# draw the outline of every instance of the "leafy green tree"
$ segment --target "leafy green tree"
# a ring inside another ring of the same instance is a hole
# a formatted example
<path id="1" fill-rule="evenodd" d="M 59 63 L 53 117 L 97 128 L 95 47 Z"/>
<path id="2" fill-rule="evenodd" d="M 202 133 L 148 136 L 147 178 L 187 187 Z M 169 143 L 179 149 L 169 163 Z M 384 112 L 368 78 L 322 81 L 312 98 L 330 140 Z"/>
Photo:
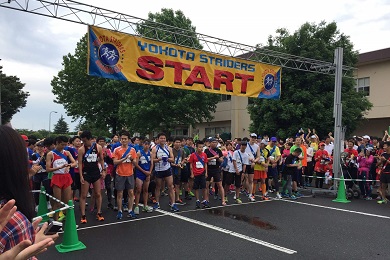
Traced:
<path id="1" fill-rule="evenodd" d="M 74 130 L 77 134 L 80 131 L 87 130 L 91 131 L 92 134 L 97 137 L 101 136 L 108 137 L 110 136 L 110 132 L 108 127 L 103 125 L 96 125 L 95 122 L 93 122 L 85 120 L 80 120 Z"/>
<path id="2" fill-rule="evenodd" d="M 334 76 L 288 69 L 282 69 L 282 93 L 281 100 L 252 99 L 248 108 L 252 120 L 251 131 L 272 135 L 276 134 L 281 137 L 294 136 L 300 128 L 315 128 L 321 138 L 334 129 L 333 109 L 335 80 Z M 290 54 L 325 61 L 334 61 L 334 50 L 338 47 L 344 48 L 344 65 L 355 66 L 358 60 L 358 53 L 353 50 L 353 45 L 345 34 L 340 33 L 335 22 L 330 23 L 322 22 L 317 25 L 308 23 L 303 24 L 294 34 L 290 34 L 286 29 L 277 29 L 277 36 L 269 36 L 268 44 L 266 48 Z M 352 73 L 348 77 L 344 77 L 342 83 L 343 124 L 346 128 L 348 135 L 355 130 L 359 122 L 364 116 L 365 112 L 373 106 L 362 93 L 355 90 L 355 82 Z"/>
<path id="3" fill-rule="evenodd" d="M 67 134 L 69 132 L 69 128 L 68 124 L 65 120 L 62 114 L 61 116 L 57 122 L 54 127 L 53 133 L 58 134 Z"/>
<path id="4" fill-rule="evenodd" d="M 1 102 L 1 124 L 4 124 L 10 121 L 14 114 L 20 111 L 20 109 L 26 106 L 27 100 L 29 94 L 27 91 L 23 91 L 25 84 L 20 82 L 19 78 L 15 76 L 8 76 L 2 72 L 2 66 L 0 66 L 0 80 Z"/>
<path id="5" fill-rule="evenodd" d="M 215 110 L 220 97 L 214 94 L 170 88 L 145 85 L 134 84 L 130 92 L 128 92 L 126 99 L 130 105 L 120 107 L 120 113 L 126 122 L 126 126 L 133 131 L 143 134 L 148 133 L 154 130 L 169 133 L 178 125 L 194 125 L 206 121 L 212 120 L 212 114 Z M 149 13 L 148 20 L 139 25 L 137 29 L 140 34 L 145 37 L 161 40 L 166 42 L 179 43 L 184 46 L 200 49 L 203 49 L 196 37 L 196 29 L 192 24 L 191 20 L 184 15 L 182 11 L 162 8 L 160 13 Z M 161 23 L 160 30 L 152 30 L 150 24 L 154 22 Z M 170 33 L 179 31 L 186 36 Z M 182 32 L 180 29 L 173 29 L 168 26 L 184 29 Z"/>

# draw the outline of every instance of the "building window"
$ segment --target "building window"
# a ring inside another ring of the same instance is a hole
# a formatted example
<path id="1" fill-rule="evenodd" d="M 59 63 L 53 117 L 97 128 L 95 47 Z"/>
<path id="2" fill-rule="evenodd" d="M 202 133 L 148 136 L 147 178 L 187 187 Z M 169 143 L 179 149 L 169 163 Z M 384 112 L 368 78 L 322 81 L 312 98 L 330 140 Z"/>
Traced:
<path id="1" fill-rule="evenodd" d="M 231 132 L 231 128 L 229 127 L 212 127 L 210 128 L 205 128 L 205 133 L 206 137 L 213 137 L 217 135 L 218 134 L 229 133 Z"/>
<path id="2" fill-rule="evenodd" d="M 356 79 L 356 85 L 355 87 L 357 92 L 364 92 L 365 97 L 366 96 L 369 96 L 370 90 L 370 78 L 368 77 L 364 77 L 366 78 L 360 78 Z"/>
<path id="3" fill-rule="evenodd" d="M 171 136 L 188 136 L 188 128 L 178 128 L 176 129 L 171 132 Z"/>
<path id="4" fill-rule="evenodd" d="M 220 101 L 230 101 L 231 99 L 231 95 L 229 95 L 221 94 L 220 97 L 221 97 Z"/>

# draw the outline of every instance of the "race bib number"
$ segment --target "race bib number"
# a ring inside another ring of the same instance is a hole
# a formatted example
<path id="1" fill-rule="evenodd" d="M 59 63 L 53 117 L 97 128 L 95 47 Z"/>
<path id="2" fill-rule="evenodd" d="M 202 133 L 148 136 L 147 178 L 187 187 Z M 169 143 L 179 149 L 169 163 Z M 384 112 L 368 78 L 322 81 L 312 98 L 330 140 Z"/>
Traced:
<path id="1" fill-rule="evenodd" d="M 197 163 L 196 161 L 196 168 L 200 169 L 204 168 L 203 164 L 202 163 L 198 161 Z"/>
<path id="2" fill-rule="evenodd" d="M 148 162 L 143 155 L 140 159 L 142 165 L 143 164 L 147 164 Z"/>
<path id="3" fill-rule="evenodd" d="M 87 158 L 86 159 L 87 162 L 97 162 L 97 154 L 89 154 Z"/>
<path id="4" fill-rule="evenodd" d="M 126 163 L 131 163 L 131 159 L 129 158 L 128 158 L 123 162 Z"/>
<path id="5" fill-rule="evenodd" d="M 216 159 L 213 159 L 209 161 L 208 164 L 209 165 L 216 165 L 217 164 Z"/>

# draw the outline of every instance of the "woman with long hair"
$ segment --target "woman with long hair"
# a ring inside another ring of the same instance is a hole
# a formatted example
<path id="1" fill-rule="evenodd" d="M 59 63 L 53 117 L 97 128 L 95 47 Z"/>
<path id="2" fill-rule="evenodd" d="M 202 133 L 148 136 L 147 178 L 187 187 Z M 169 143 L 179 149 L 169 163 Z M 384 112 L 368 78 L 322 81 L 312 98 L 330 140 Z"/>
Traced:
<path id="1" fill-rule="evenodd" d="M 28 159 L 25 143 L 19 134 L 14 130 L 7 126 L 0 126 L 0 204 L 0 208 L 9 201 L 15 200 L 17 210 L 0 232 L 0 255 L 14 247 L 23 241 L 28 240 L 34 243 L 38 243 L 48 238 L 55 239 L 59 235 L 47 236 L 43 233 L 48 224 L 44 224 L 41 229 L 36 229 L 40 220 L 32 222 L 34 215 L 34 204 L 29 184 Z"/>

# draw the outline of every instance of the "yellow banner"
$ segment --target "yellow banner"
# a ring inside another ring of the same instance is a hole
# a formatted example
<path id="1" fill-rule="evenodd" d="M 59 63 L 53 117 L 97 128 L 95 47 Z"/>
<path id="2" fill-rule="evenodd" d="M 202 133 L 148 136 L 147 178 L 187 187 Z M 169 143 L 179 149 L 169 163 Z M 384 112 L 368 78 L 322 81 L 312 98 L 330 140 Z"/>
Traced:
<path id="1" fill-rule="evenodd" d="M 89 47 L 88 74 L 94 76 L 160 86 L 222 94 L 260 98 L 276 99 L 280 98 L 281 71 L 280 67 L 250 61 L 216 54 L 143 38 L 95 27 L 89 25 Z"/>

